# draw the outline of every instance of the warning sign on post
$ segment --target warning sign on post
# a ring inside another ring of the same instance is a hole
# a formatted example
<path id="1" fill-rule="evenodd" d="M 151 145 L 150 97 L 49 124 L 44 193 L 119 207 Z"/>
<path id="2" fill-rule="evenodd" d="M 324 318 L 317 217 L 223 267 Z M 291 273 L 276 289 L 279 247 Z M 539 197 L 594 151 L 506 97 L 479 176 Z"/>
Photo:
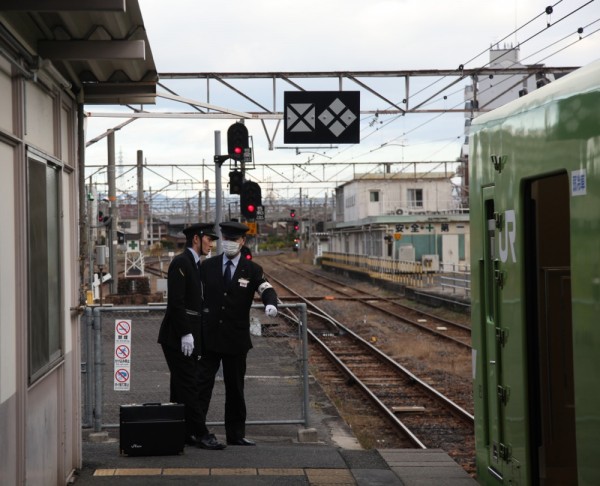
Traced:
<path id="1" fill-rule="evenodd" d="M 114 361 L 114 391 L 130 391 L 131 347 L 131 334 L 132 329 L 131 320 L 124 320 L 116 319 L 115 324 Z"/>
<path id="2" fill-rule="evenodd" d="M 245 224 L 248 226 L 249 230 L 247 231 L 247 235 L 256 235 L 258 226 L 256 222 L 246 222 Z"/>

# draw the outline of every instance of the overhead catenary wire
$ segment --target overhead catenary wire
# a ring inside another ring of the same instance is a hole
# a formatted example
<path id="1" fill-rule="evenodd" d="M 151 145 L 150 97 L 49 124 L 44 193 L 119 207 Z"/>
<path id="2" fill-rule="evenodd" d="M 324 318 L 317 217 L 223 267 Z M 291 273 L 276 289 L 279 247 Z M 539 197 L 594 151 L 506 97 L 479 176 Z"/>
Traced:
<path id="1" fill-rule="evenodd" d="M 496 59 L 496 61 L 506 55 L 513 50 L 517 49 L 554 26 L 573 15 L 577 12 L 594 2 L 596 0 L 588 0 L 587 2 L 579 6 L 551 24 L 547 24 L 544 28 L 538 31 L 516 46 L 508 50 Z M 398 136 L 391 139 L 388 143 L 395 141 L 423 127 L 436 120 L 441 116 L 448 113 L 452 110 L 463 104 L 465 100 L 463 99 L 458 103 L 408 131 L 404 132 Z M 548 11 L 553 12 L 554 7 L 560 4 L 563 0 L 557 2 L 543 11 L 501 39 L 498 43 L 510 37 L 544 15 L 548 15 Z M 396 121 L 404 115 L 397 115 L 385 122 L 380 122 L 380 126 L 361 138 L 361 142 L 365 140 L 386 126 Z M 472 62 L 483 54 L 489 51 L 489 49 L 485 49 L 462 65 Z M 336 157 L 351 149 L 354 146 L 349 146 L 332 155 L 332 157 Z M 364 156 L 371 152 L 369 151 L 357 155 L 347 160 L 351 161 Z M 417 92 L 419 93 L 448 76 L 444 76 Z M 563 48 L 553 53 L 544 58 L 544 60 L 572 45 L 578 41 L 576 41 Z M 478 68 L 483 69 L 490 65 L 491 61 Z M 587 36 L 592 35 L 598 31 L 594 31 Z M 598 21 L 593 21 L 590 25 Z"/>
<path id="2" fill-rule="evenodd" d="M 365 130 L 361 141 L 366 141 L 371 140 L 378 134 L 383 134 L 385 128 L 389 128 L 389 125 L 398 121 L 398 119 L 404 119 L 400 116 L 396 116 L 384 121 L 383 120 L 369 130 Z M 402 133 L 390 139 L 390 143 L 404 137 L 416 133 L 417 133 L 437 120 L 440 120 L 440 115 L 431 118 L 430 122 L 425 122 L 409 129 L 402 129 Z M 528 26 L 537 19 L 544 16 L 545 12 L 541 12 L 524 24 L 503 38 L 505 39 L 517 32 L 522 31 L 524 27 Z M 343 160 L 347 150 L 349 150 L 354 146 L 349 146 L 332 155 L 337 159 L 333 162 L 345 163 Z M 373 152 L 373 150 L 371 150 L 352 157 L 346 160 L 350 162 L 361 159 L 364 156 Z M 563 51 L 578 41 L 576 41 L 560 49 L 551 53 L 543 59 L 546 59 L 554 55 L 555 53 Z M 487 48 L 471 59 L 465 62 L 465 65 L 470 63 L 489 50 Z M 448 113 L 454 107 L 458 106 L 466 100 L 461 99 L 460 103 L 451 106 L 443 113 Z M 544 49 L 535 52 L 537 53 L 559 44 L 560 40 L 552 43 Z M 548 29 L 559 22 L 555 22 L 554 24 L 545 27 L 543 31 L 544 33 L 550 30 Z M 413 147 L 417 145 L 421 145 L 424 143 L 419 143 L 419 144 L 408 142 L 407 146 Z M 595 0 L 591 0 L 578 8 L 581 9 L 593 2 Z M 598 31 L 595 31 L 584 36 L 583 40 L 597 32 Z M 562 3 L 562 0 L 561 1 L 555 2 L 553 6 L 555 7 Z M 411 96 L 420 95 L 424 88 Z M 454 143 L 455 137 L 452 137 L 451 141 L 447 144 Z M 536 54 L 532 54 L 523 59 L 528 59 Z M 326 149 L 328 153 L 332 153 L 331 149 Z M 524 44 L 528 41 L 526 40 L 516 48 Z M 561 39 L 565 39 L 569 37 L 566 36 Z M 478 91 L 479 94 L 485 91 Z M 206 166 L 210 169 L 210 164 Z"/>
<path id="3" fill-rule="evenodd" d="M 585 32 L 585 29 L 599 22 L 600 22 L 600 18 L 599 18 L 581 27 L 576 32 L 571 32 L 561 38 L 531 54 L 519 60 L 519 62 L 512 62 L 509 68 L 521 63 L 526 60 L 564 41 L 575 34 L 579 34 L 580 37 L 566 46 L 549 54 L 543 58 L 536 61 L 534 64 L 539 64 L 548 58 L 553 56 L 580 41 L 598 32 L 599 28 L 581 37 L 581 33 Z M 447 96 L 453 96 L 462 92 L 465 90 L 461 89 L 460 90 L 456 90 L 448 94 Z M 502 80 L 499 84 L 504 83 L 515 77 L 517 75 L 512 75 Z M 439 102 L 440 98 L 430 100 L 425 106 Z M 477 92 L 480 94 L 486 92 L 489 88 L 486 88 Z"/>

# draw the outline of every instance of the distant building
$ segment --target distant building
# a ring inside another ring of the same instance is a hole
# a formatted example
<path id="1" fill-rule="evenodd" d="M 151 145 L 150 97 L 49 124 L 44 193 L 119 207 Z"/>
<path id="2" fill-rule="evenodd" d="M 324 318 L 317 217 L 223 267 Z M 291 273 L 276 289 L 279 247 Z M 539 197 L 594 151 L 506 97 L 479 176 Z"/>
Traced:
<path id="1" fill-rule="evenodd" d="M 462 209 L 455 195 L 452 172 L 406 173 L 392 173 L 356 175 L 354 179 L 336 188 L 336 222 L 327 225 L 330 234 L 329 251 L 410 261 L 434 260 L 445 265 L 457 265 L 469 260 L 468 247 L 468 210 Z"/>
<path id="2" fill-rule="evenodd" d="M 144 249 L 152 248 L 155 244 L 166 241 L 170 242 L 175 248 L 183 248 L 185 241 L 185 237 L 183 233 L 183 229 L 191 224 L 189 216 L 179 216 L 173 215 L 166 217 L 156 217 L 152 215 L 148 204 L 144 204 L 143 219 L 143 238 L 142 235 L 142 229 L 139 223 L 138 208 L 138 204 L 118 204 L 118 219 L 117 224 L 118 230 L 124 234 L 125 240 L 135 239 L 142 243 Z"/>

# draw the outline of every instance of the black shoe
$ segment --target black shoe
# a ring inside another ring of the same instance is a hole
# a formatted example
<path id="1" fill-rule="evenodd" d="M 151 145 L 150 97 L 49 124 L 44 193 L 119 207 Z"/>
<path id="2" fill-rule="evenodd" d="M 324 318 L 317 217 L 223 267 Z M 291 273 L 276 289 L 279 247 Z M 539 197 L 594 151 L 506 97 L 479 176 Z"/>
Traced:
<path id="1" fill-rule="evenodd" d="M 196 445 L 200 448 L 210 450 L 221 450 L 227 447 L 226 445 L 218 442 L 214 434 L 208 434 L 198 439 Z"/>
<path id="2" fill-rule="evenodd" d="M 198 436 L 191 434 L 190 435 L 186 435 L 185 440 L 185 444 L 188 445 L 197 445 L 198 441 L 199 441 Z"/>
<path id="3" fill-rule="evenodd" d="M 255 446 L 256 442 L 246 438 L 239 438 L 241 439 L 231 440 L 227 440 L 227 444 L 229 445 L 250 446 Z"/>

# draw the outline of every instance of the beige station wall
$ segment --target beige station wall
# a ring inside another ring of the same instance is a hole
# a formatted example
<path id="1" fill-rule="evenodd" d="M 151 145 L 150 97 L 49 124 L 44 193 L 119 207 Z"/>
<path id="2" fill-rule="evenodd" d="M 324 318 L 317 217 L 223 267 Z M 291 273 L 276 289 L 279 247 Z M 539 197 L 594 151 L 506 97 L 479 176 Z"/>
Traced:
<path id="1" fill-rule="evenodd" d="M 78 271 L 78 206 L 76 149 L 77 131 L 77 107 L 73 96 L 47 80 L 27 79 L 0 54 L 0 204 L 3 212 L 0 242 L 0 432 L 0 484 L 54 485 L 66 484 L 76 468 L 81 467 L 81 433 L 79 319 L 77 311 L 79 283 Z M 27 159 L 32 154 L 59 168 L 60 172 L 60 250 L 61 318 L 60 327 L 62 356 L 43 375 L 31 380 L 28 375 L 28 290 Z"/>

